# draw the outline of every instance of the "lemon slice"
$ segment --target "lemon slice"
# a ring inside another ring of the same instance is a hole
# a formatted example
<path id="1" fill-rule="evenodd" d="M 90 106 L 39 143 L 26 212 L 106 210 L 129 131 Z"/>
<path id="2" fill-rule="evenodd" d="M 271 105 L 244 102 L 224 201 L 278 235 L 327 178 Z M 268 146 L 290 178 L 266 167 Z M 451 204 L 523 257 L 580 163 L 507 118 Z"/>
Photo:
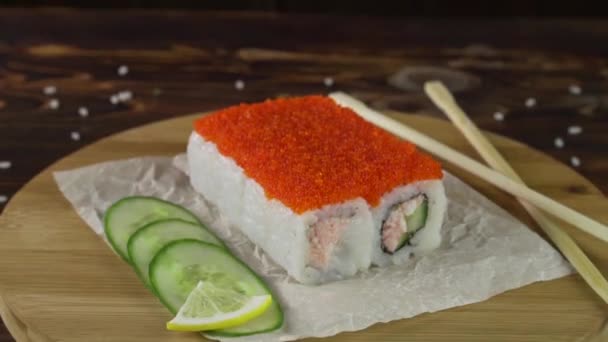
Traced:
<path id="1" fill-rule="evenodd" d="M 229 287 L 218 287 L 210 282 L 199 281 L 197 285 L 189 295 L 184 304 L 173 319 L 167 323 L 167 329 L 175 331 L 201 331 L 222 329 L 237 326 L 247 322 L 259 316 L 265 312 L 272 303 L 272 295 L 249 296 L 233 289 Z"/>

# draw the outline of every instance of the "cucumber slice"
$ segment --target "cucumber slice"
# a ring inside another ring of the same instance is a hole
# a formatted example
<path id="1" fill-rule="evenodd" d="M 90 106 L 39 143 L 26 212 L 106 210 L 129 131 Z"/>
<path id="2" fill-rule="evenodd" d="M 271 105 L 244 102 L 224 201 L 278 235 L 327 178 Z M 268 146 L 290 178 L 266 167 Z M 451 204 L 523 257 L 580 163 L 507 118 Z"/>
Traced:
<path id="1" fill-rule="evenodd" d="M 104 218 L 104 228 L 105 234 L 112 248 L 126 261 L 130 263 L 127 247 L 128 241 L 132 234 L 142 227 L 152 222 L 162 219 L 175 218 L 199 224 L 199 219 L 186 209 L 166 201 L 152 197 L 134 196 L 124 198 L 114 203 L 106 212 Z"/>
<path id="2" fill-rule="evenodd" d="M 139 229 L 129 238 L 127 246 L 128 255 L 133 267 L 146 286 L 151 288 L 148 271 L 150 262 L 159 250 L 168 243 L 176 240 L 185 239 L 195 239 L 206 242 L 225 248 L 224 244 L 216 237 L 202 226 L 198 224 L 178 219 L 166 219 L 153 222 Z"/>
<path id="3" fill-rule="evenodd" d="M 231 255 L 224 249 L 211 244 L 191 239 L 184 239 L 171 242 L 163 247 L 156 255 L 151 262 L 149 268 L 150 283 L 161 301 L 173 314 L 177 313 L 186 300 L 190 292 L 195 288 L 199 281 L 213 282 L 215 286 L 233 289 L 248 295 L 259 295 L 272 294 L 266 284 L 245 264 Z M 242 336 L 266 332 L 278 329 L 283 324 L 283 313 L 274 295 L 273 304 L 263 315 L 240 326 L 231 328 L 206 332 L 207 335 L 230 336 Z"/>

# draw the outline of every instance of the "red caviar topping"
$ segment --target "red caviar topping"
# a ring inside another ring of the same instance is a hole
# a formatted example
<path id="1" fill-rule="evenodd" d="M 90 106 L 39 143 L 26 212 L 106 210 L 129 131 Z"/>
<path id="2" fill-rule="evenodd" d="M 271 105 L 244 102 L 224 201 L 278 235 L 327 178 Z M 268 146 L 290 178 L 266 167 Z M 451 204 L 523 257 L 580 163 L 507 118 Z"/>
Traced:
<path id="1" fill-rule="evenodd" d="M 238 165 L 244 169 L 246 175 L 260 184 L 268 198 L 278 200 L 298 213 L 362 196 L 372 206 L 377 205 L 382 195 L 397 186 L 423 180 L 440 179 L 442 175 L 440 164 L 427 155 L 417 151 L 414 145 L 398 138 L 364 120 L 351 110 L 337 105 L 331 98 L 323 96 L 307 96 L 285 99 L 268 100 L 260 103 L 233 106 L 203 117 L 195 121 L 195 129 L 203 138 L 216 144 L 222 154 L 235 160 Z"/>

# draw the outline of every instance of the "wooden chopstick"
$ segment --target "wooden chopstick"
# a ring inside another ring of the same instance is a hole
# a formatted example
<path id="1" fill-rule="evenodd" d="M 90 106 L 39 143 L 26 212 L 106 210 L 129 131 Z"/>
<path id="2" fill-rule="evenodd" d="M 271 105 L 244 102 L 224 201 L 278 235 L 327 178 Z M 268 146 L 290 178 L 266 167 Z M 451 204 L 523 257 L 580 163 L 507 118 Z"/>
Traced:
<path id="1" fill-rule="evenodd" d="M 529 188 L 525 185 L 512 179 L 441 143 L 428 136 L 409 127 L 395 120 L 381 114 L 368 107 L 362 102 L 342 92 L 335 92 L 328 95 L 339 104 L 352 109 L 360 116 L 366 120 L 386 130 L 415 144 L 429 152 L 469 172 L 518 198 L 522 199 L 575 226 L 579 229 L 604 241 L 608 241 L 608 227 L 552 199 Z"/>
<path id="2" fill-rule="evenodd" d="M 524 182 L 504 158 L 481 132 L 456 102 L 447 88 L 439 80 L 425 83 L 424 89 L 426 93 L 439 108 L 444 112 L 482 157 L 491 167 L 518 182 L 524 185 Z M 540 210 L 523 199 L 517 199 L 574 267 L 588 284 L 604 301 L 608 303 L 608 282 L 571 237 L 565 232 L 550 218 Z"/>

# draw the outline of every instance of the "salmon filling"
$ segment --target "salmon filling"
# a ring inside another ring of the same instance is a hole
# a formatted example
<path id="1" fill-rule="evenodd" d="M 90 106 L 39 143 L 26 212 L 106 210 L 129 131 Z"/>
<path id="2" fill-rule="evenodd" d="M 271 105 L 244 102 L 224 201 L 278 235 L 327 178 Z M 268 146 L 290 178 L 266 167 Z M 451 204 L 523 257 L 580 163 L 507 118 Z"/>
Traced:
<path id="1" fill-rule="evenodd" d="M 425 195 L 421 194 L 409 200 L 399 203 L 392 207 L 388 214 L 386 219 L 383 223 L 381 231 L 382 250 L 386 253 L 392 254 L 407 244 L 416 232 L 424 227 L 426 221 L 427 211 L 427 200 Z"/>
<path id="2" fill-rule="evenodd" d="M 318 221 L 318 222 L 310 226 L 308 231 L 309 249 L 309 264 L 318 269 L 325 270 L 328 266 L 333 252 L 340 239 L 350 222 L 350 219 L 341 217 L 329 217 Z"/>

